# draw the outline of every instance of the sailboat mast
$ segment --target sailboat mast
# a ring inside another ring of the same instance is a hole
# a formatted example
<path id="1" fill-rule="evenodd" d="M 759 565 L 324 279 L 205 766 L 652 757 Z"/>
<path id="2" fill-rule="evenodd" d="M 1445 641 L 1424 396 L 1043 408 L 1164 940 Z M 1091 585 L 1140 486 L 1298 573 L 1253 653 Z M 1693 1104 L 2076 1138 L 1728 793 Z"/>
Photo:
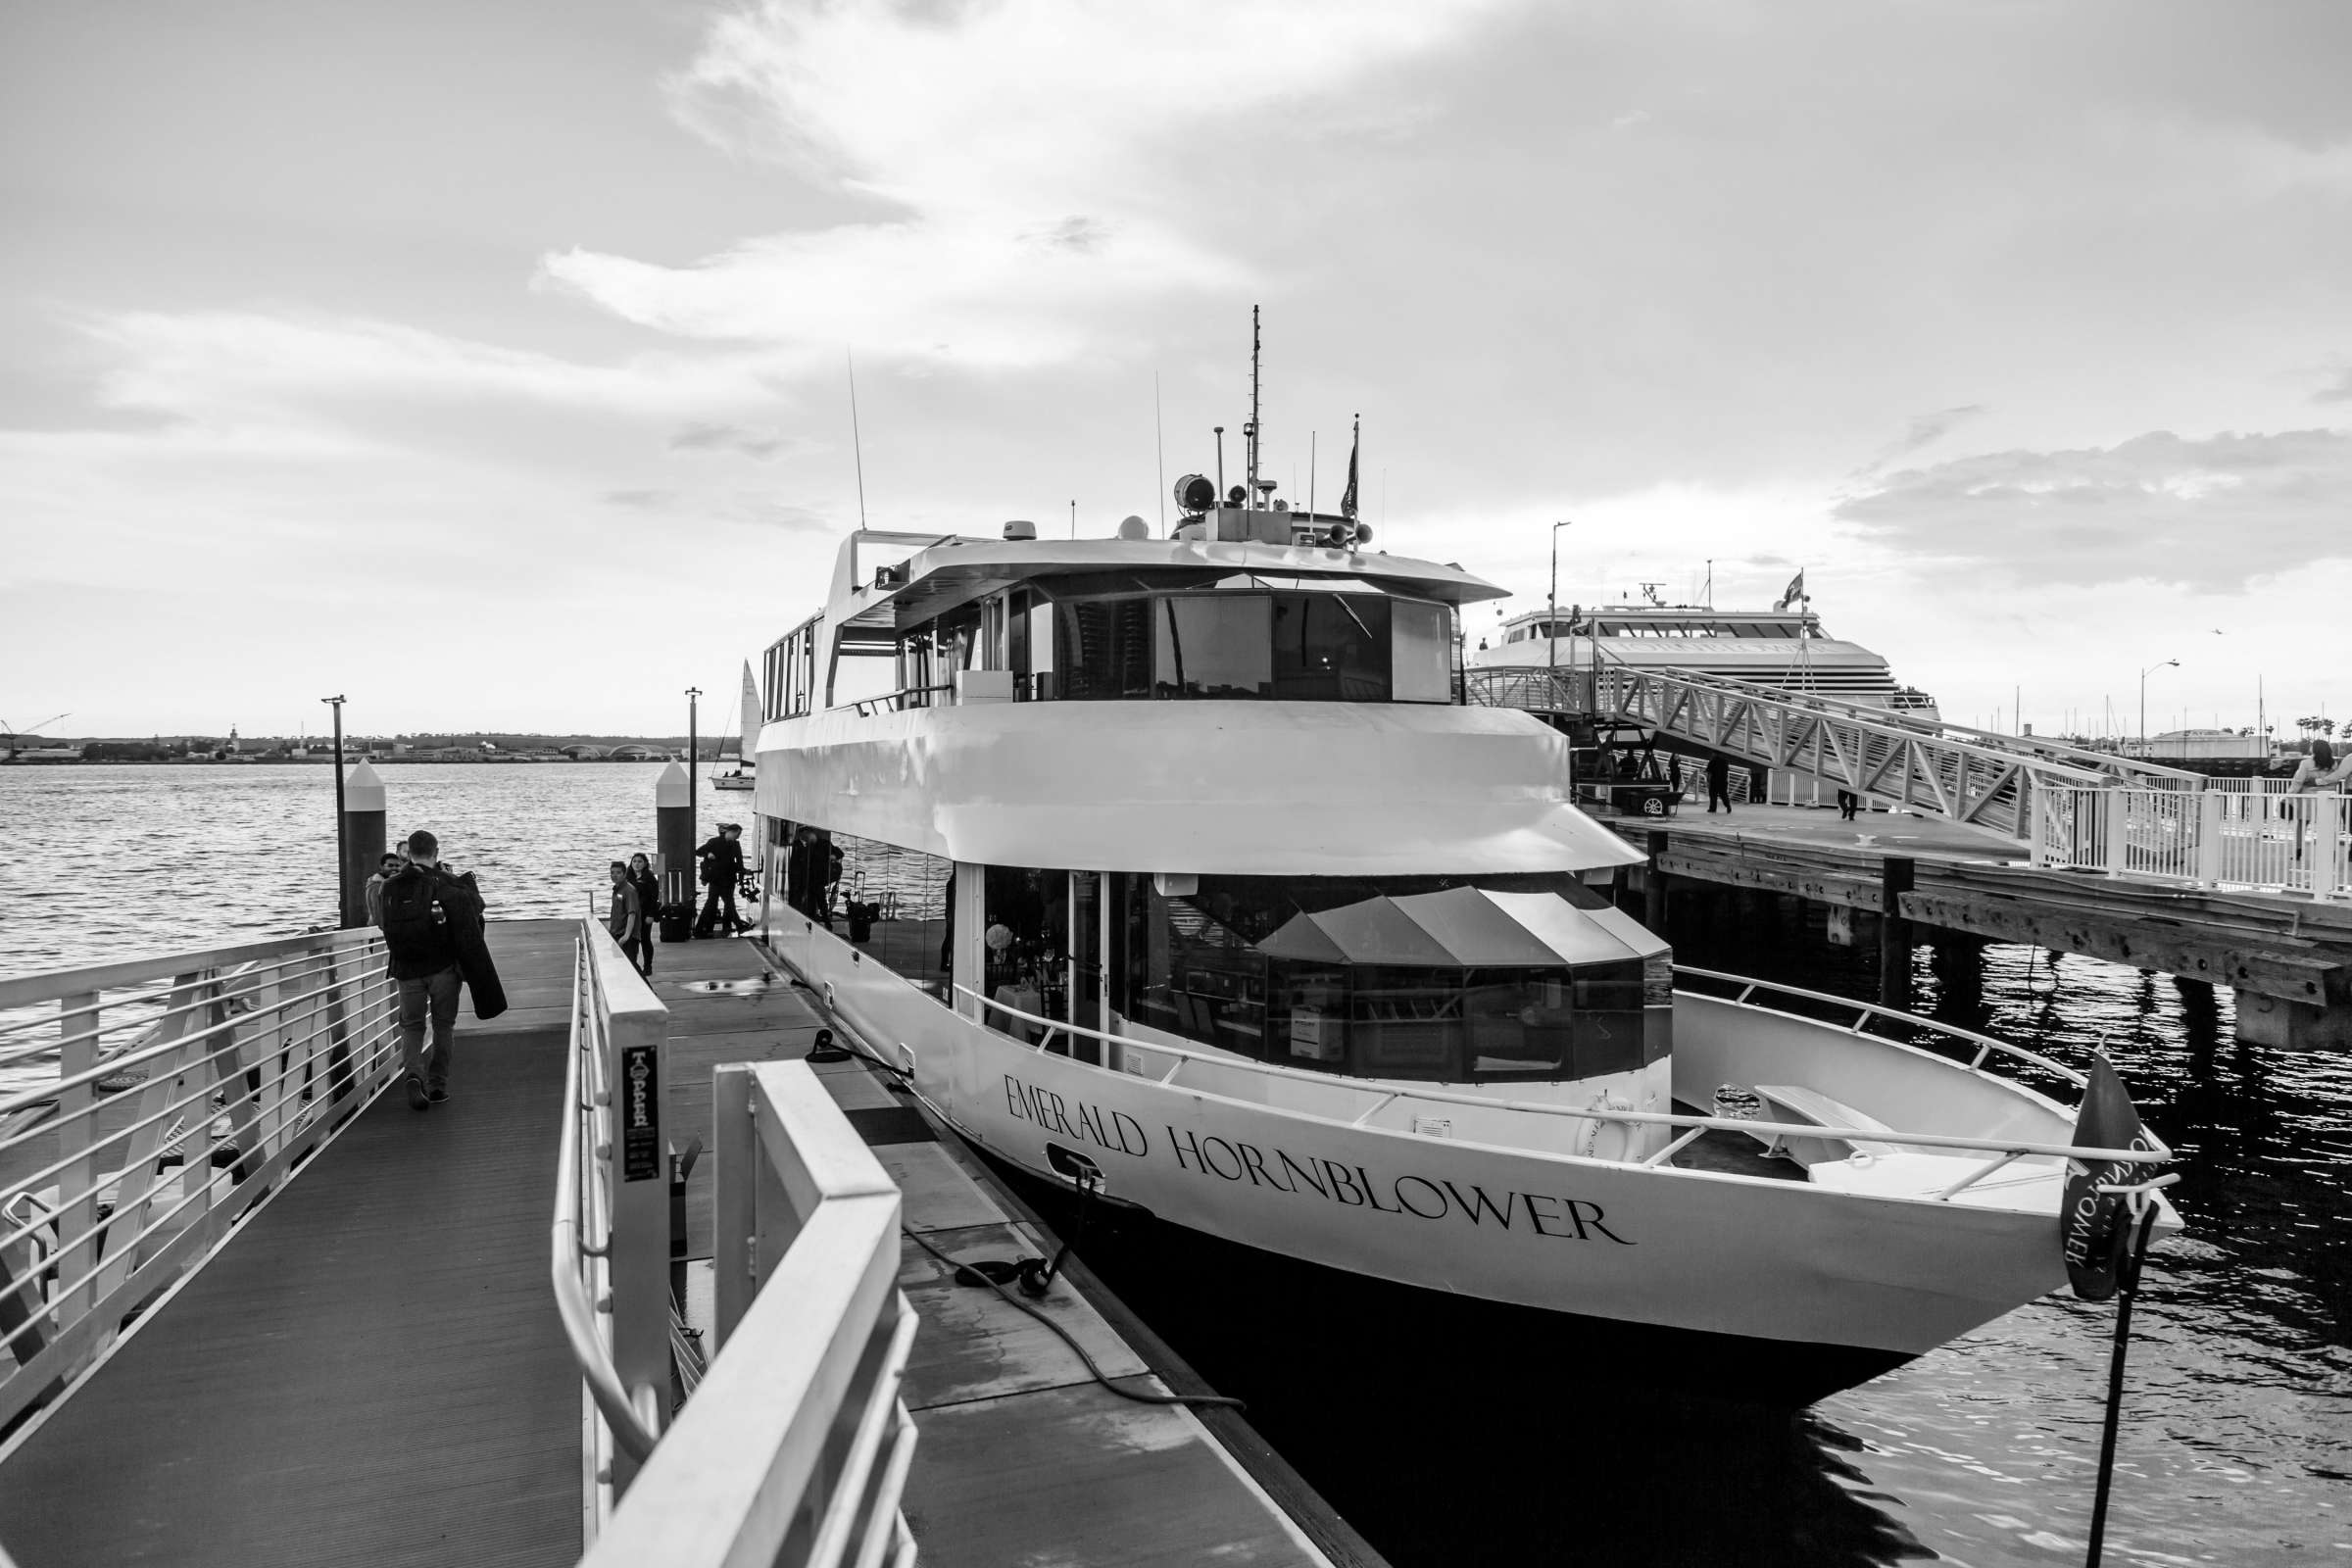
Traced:
<path id="1" fill-rule="evenodd" d="M 1252 506 L 1257 504 L 1257 486 L 1259 452 L 1260 349 L 1259 307 L 1252 305 L 1252 321 L 1250 417 L 1247 429 L 1247 473 L 1248 497 L 1244 505 Z"/>

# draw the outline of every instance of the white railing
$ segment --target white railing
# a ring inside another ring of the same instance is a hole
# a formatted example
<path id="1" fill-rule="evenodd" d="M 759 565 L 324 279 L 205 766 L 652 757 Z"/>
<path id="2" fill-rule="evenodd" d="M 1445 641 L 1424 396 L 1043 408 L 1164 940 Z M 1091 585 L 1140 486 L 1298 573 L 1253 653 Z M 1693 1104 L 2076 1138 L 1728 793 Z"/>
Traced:
<path id="1" fill-rule="evenodd" d="M 213 1255 L 237 1221 L 397 1075 L 399 1047 L 393 996 L 380 939 L 372 930 L 324 933 L 0 981 L 0 1069 L 21 1086 L 0 1094 L 0 1428 L 87 1370 L 112 1348 L 126 1315 Z"/>
<path id="2" fill-rule="evenodd" d="M 2208 790 L 2193 793 L 2122 789 L 2045 788 L 2035 790 L 2028 851 L 2035 866 L 2173 881 L 2198 887 L 2308 893 L 2321 898 L 2352 898 L 2352 843 L 2347 842 L 2346 799 L 2338 794 Z"/>
<path id="3" fill-rule="evenodd" d="M 1306 1096 L 1287 1095 L 1279 1102 L 1282 1111 L 1353 1127 L 1409 1128 L 1422 1105 L 1445 1105 L 1592 1123 L 1613 1122 L 1681 1129 L 1685 1136 L 1633 1163 L 1655 1167 L 1690 1140 L 1711 1129 L 1791 1139 L 1853 1141 L 1993 1156 L 1934 1196 L 1944 1201 L 2021 1156 L 2049 1156 L 2085 1161 L 2111 1159 L 2133 1163 L 2166 1163 L 2176 1156 L 2150 1132 L 2147 1150 L 2119 1150 L 1992 1137 L 1906 1133 L 1874 1124 L 1867 1128 L 1635 1110 L 1597 1103 L 1585 1105 L 1494 1098 L 1416 1084 L 1363 1080 L 1174 1046 L 1076 1025 L 1027 1012 L 959 986 L 955 991 L 982 1007 L 1038 1028 L 1042 1037 L 1027 1046 L 1038 1054 L 1067 1053 L 1057 1036 L 1089 1038 L 1114 1048 L 1099 1065 L 1071 1059 L 1088 1070 L 1135 1073 L 1173 1087 L 1182 1073 L 1186 1094 L 1241 1107 L 1264 1110 L 1269 1101 L 1224 1093 L 1217 1084 L 1228 1077 L 1262 1077 L 1314 1086 Z M 1858 1036 L 1875 1019 L 1899 1020 L 1904 1026 L 1946 1037 L 1971 1056 L 1959 1069 L 1980 1073 L 1987 1056 L 1996 1053 L 2034 1064 L 2082 1085 L 2082 1075 L 2041 1056 L 1988 1037 L 1870 1004 L 1718 972 L 1678 967 L 1675 972 L 1744 987 L 1739 998 L 1713 999 L 1754 1011 L 1819 1022 L 1808 1014 L 1760 1005 L 1750 999 L 1759 991 L 1854 1009 L 1858 1019 L 1845 1030 Z M 1529 1144 L 1528 1152 L 1557 1152 L 1547 1145 Z M 1496 1142 L 1471 1135 L 1464 1142 Z"/>
<path id="4" fill-rule="evenodd" d="M 911 1564 L 915 1548 L 899 1507 L 914 1446 L 914 1428 L 899 1395 L 918 1319 L 898 1290 L 900 1194 L 805 1062 L 720 1066 L 714 1080 L 714 1325 L 718 1353 L 671 1417 L 668 1168 L 663 1130 L 667 1012 L 601 926 L 584 921 L 575 958 L 571 1034 L 550 1258 L 558 1309 L 595 1411 L 588 1430 L 596 1486 L 587 1565 L 661 1563 L 696 1568 L 748 1563 L 823 1567 Z"/>
<path id="5" fill-rule="evenodd" d="M 1972 823 L 2022 841 L 2028 834 L 2029 792 L 2047 785 L 2091 787 L 2120 774 L 2146 788 L 2184 788 L 2201 781 L 2186 772 L 2034 738 L 1959 729 L 1888 710 L 1679 669 L 1635 667 L 1605 659 L 1585 670 L 1503 669 L 1469 672 L 1465 691 L 1471 702 L 1546 710 L 1605 713 L 1632 720 L 1660 736 L 1687 741 L 1785 773 L 1799 773 L 1870 799 Z"/>
<path id="6" fill-rule="evenodd" d="M 658 1562 L 699 1568 L 743 1563 L 906 1568 L 916 1550 L 899 1506 L 916 1437 L 899 1393 L 918 1320 L 898 1287 L 901 1197 L 805 1062 L 720 1066 L 714 1084 L 716 1192 L 714 1244 L 716 1357 L 693 1396 L 638 1473 L 583 1563 L 591 1568 Z"/>

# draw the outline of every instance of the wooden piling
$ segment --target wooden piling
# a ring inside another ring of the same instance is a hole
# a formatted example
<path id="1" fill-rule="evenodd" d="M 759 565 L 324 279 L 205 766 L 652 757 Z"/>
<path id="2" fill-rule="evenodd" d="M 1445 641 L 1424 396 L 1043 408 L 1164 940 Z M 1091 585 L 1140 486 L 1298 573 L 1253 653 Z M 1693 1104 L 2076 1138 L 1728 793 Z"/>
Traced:
<path id="1" fill-rule="evenodd" d="M 1910 1004 L 1911 937 L 1910 922 L 1901 914 L 1900 898 L 1913 889 L 1915 862 L 1909 858 L 1888 856 L 1882 860 L 1881 871 L 1882 919 L 1880 923 L 1880 1004 L 1907 1009 Z"/>
<path id="2" fill-rule="evenodd" d="M 660 924 L 664 943 L 691 940 L 695 892 L 695 804 L 687 771 L 673 760 L 656 780 L 657 850 L 656 868 L 664 909 L 683 911 L 666 915 Z"/>
<path id="3" fill-rule="evenodd" d="M 1664 830 L 1648 831 L 1646 845 L 1648 859 L 1644 880 L 1644 925 L 1654 933 L 1663 934 L 1666 925 L 1667 906 L 1666 874 L 1660 865 L 1668 845 L 1668 835 Z"/>

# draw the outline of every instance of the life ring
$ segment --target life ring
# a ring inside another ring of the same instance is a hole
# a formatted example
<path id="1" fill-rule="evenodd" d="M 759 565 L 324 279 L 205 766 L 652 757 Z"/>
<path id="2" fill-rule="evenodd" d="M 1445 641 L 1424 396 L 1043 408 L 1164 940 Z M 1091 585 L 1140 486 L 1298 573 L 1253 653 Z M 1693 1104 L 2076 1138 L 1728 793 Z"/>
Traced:
<path id="1" fill-rule="evenodd" d="M 1583 1157 L 1622 1163 L 1633 1157 L 1640 1136 L 1640 1124 L 1610 1116 L 1604 1112 L 1630 1110 L 1634 1107 L 1613 1093 L 1595 1100 L 1588 1108 L 1589 1113 L 1576 1152 Z M 1603 1131 L 1613 1134 L 1613 1141 L 1603 1150 Z"/>

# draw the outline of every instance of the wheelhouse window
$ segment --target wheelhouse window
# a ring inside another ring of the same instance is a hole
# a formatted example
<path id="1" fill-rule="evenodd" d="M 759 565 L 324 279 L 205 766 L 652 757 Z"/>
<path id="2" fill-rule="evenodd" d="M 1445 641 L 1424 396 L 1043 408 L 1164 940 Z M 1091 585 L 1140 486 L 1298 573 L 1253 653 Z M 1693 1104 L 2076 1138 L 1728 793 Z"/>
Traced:
<path id="1" fill-rule="evenodd" d="M 1273 699 L 1289 701 L 1450 703 L 1453 613 L 1442 605 L 1362 592 L 1222 590 L 1180 594 L 1129 594 L 1066 598 L 1054 607 L 1052 648 L 1045 648 L 1034 620 L 1022 634 L 1012 668 L 1050 671 L 1050 681 L 1029 681 L 1027 695 L 1081 700 Z"/>

